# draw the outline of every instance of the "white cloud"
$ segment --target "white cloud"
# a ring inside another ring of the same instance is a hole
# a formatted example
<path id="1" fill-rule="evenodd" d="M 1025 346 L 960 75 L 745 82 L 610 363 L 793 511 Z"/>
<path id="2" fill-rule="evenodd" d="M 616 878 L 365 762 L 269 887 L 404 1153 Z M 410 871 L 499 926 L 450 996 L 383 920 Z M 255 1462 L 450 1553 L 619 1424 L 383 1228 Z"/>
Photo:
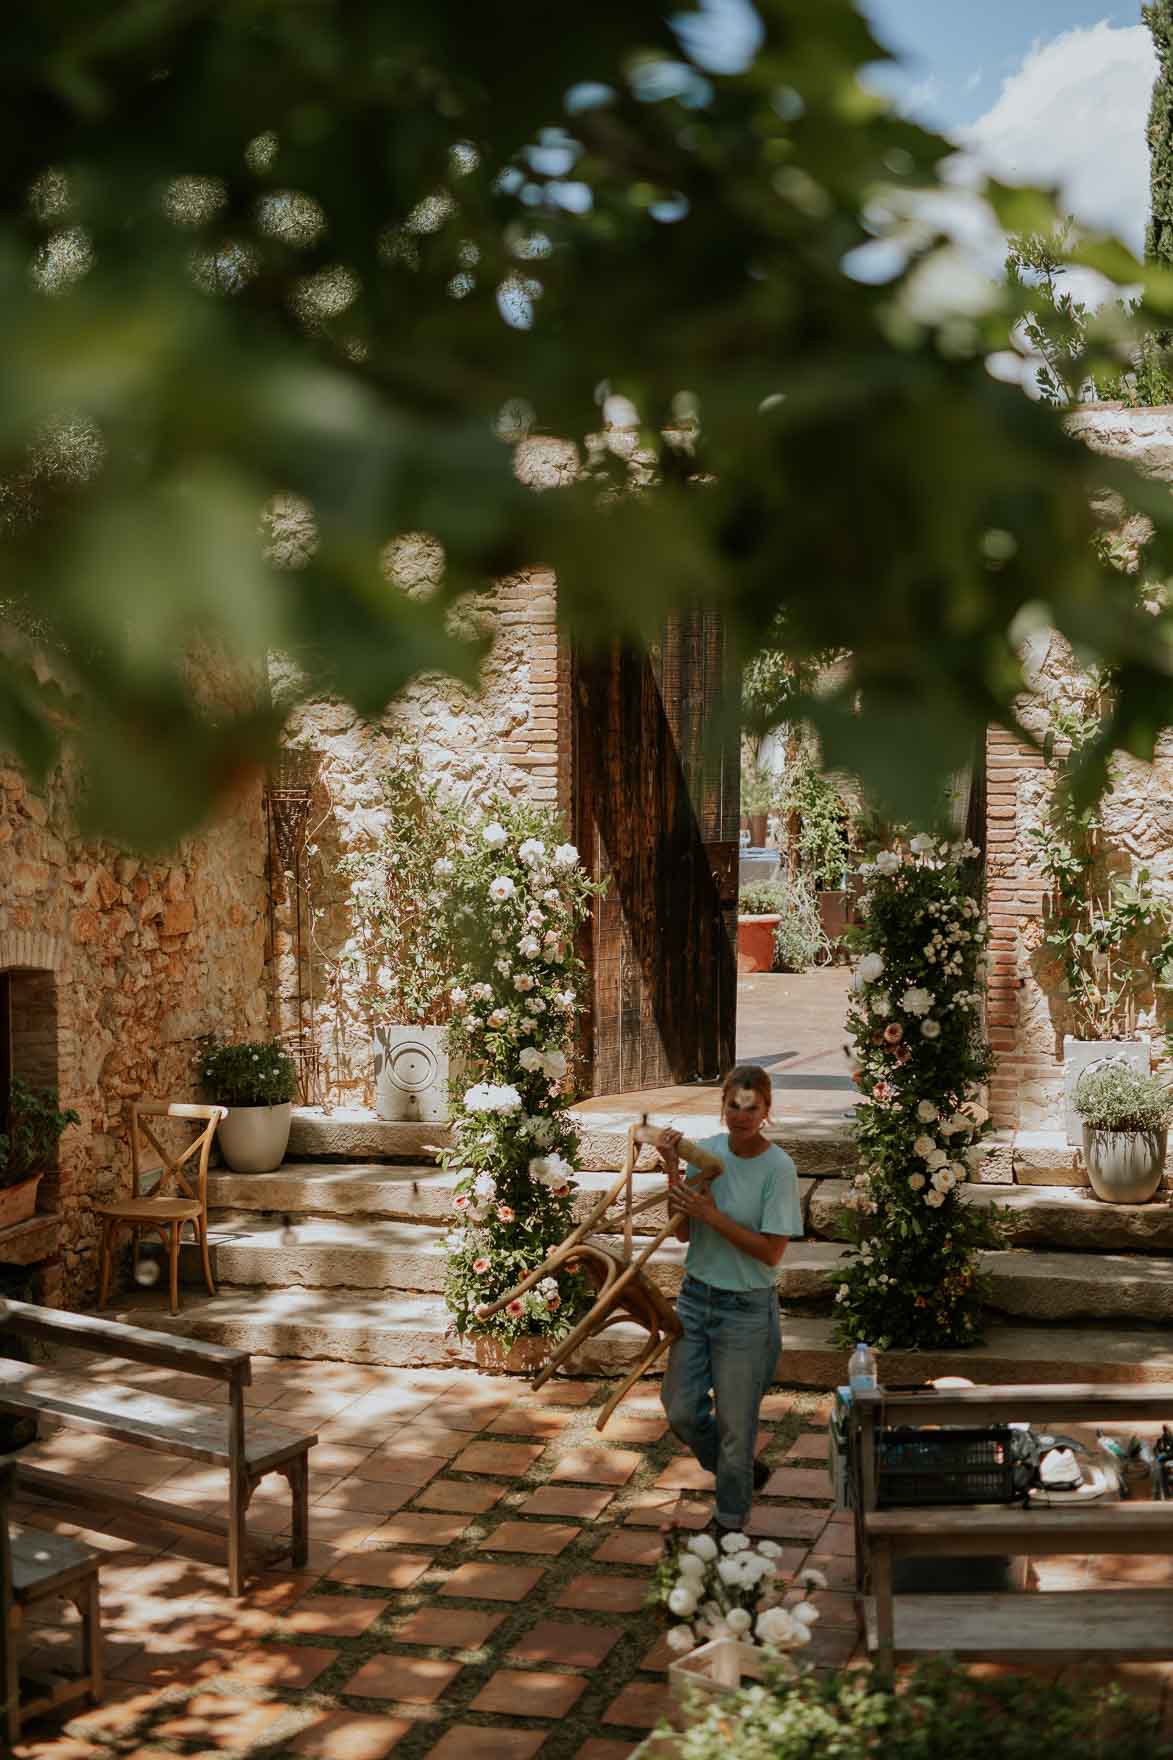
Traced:
<path id="1" fill-rule="evenodd" d="M 1148 160 L 1145 129 L 1156 64 L 1150 33 L 1142 26 L 1117 28 L 1105 21 L 1036 43 L 1018 68 L 1005 79 L 998 100 L 977 122 L 959 133 L 959 143 L 990 173 L 1008 182 L 1058 184 L 1065 204 L 1083 222 L 1118 234 L 1138 253 L 1142 249 L 1148 202 Z"/>

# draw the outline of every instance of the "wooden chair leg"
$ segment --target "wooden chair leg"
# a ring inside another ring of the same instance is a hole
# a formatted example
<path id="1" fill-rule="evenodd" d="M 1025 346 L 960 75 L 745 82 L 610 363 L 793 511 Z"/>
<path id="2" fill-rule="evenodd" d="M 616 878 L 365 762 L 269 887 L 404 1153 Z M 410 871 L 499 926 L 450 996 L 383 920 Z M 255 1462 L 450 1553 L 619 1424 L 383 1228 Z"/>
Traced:
<path id="1" fill-rule="evenodd" d="M 596 1429 L 602 1432 L 623 1397 L 647 1371 L 657 1359 L 673 1342 L 669 1335 L 661 1333 L 653 1338 L 628 1375 L 605 1403 L 596 1422 Z"/>
<path id="2" fill-rule="evenodd" d="M 116 1238 L 116 1224 L 113 1218 L 103 1216 L 100 1252 L 100 1288 L 98 1304 L 99 1309 L 105 1309 L 108 1305 L 114 1243 Z"/>
<path id="3" fill-rule="evenodd" d="M 200 1244 L 205 1282 L 209 1293 L 215 1297 L 217 1290 L 210 1262 L 207 1218 L 205 1214 L 197 1219 L 197 1230 Z"/>
<path id="4" fill-rule="evenodd" d="M 180 1225 L 176 1222 L 170 1225 L 169 1236 L 169 1272 L 170 1312 L 172 1316 L 179 1314 L 178 1288 L 179 1248 Z"/>
<path id="5" fill-rule="evenodd" d="M 90 1696 L 94 1704 L 100 1704 L 103 1690 L 103 1665 L 100 1608 L 99 1579 L 96 1569 L 84 1589 L 84 1598 L 81 1603 L 83 1659 L 90 1678 Z"/>
<path id="6" fill-rule="evenodd" d="M 4 1723 L 8 1746 L 14 1746 L 19 1741 L 21 1725 L 20 1708 L 19 1640 L 20 1634 L 20 1621 L 19 1614 L 14 1618 L 5 1620 L 5 1630 L 0 1635 L 0 1644 L 3 1648 L 4 1675 L 3 1688 L 5 1696 Z"/>
<path id="7" fill-rule="evenodd" d="M 288 1462 L 285 1470 L 291 1490 L 292 1514 L 292 1535 L 291 1564 L 293 1569 L 304 1569 L 308 1561 L 309 1530 L 308 1511 L 308 1453 L 303 1453 Z"/>

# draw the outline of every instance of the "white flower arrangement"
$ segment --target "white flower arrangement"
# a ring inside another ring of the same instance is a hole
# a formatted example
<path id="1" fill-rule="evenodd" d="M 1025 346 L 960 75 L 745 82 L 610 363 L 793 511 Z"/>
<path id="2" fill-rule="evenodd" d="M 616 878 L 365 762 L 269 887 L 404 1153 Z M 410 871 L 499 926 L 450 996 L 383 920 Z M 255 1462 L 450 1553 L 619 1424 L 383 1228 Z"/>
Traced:
<path id="1" fill-rule="evenodd" d="M 516 890 L 515 883 L 509 876 L 501 875 L 494 878 L 490 884 L 489 889 L 490 896 L 496 903 L 502 903 L 513 897 Z"/>
<path id="2" fill-rule="evenodd" d="M 520 1094 L 514 1086 L 505 1084 L 478 1083 L 466 1090 L 462 1101 L 465 1111 L 504 1114 L 511 1114 L 520 1110 L 522 1103 Z"/>
<path id="3" fill-rule="evenodd" d="M 504 827 L 498 821 L 492 821 L 482 830 L 482 840 L 487 847 L 493 850 L 502 849 L 508 842 L 508 834 Z"/>
<path id="4" fill-rule="evenodd" d="M 781 1604 L 790 1587 L 778 1569 L 782 1548 L 770 1540 L 752 1541 L 739 1531 L 724 1535 L 719 1545 L 708 1533 L 685 1537 L 678 1529 L 669 1539 L 664 1558 L 656 1571 L 657 1599 L 679 1623 L 669 1629 L 666 1642 L 679 1654 L 716 1638 L 734 1637 L 765 1649 L 787 1651 L 807 1645 L 819 1611 L 806 1597 L 811 1588 L 826 1588 L 826 1580 L 816 1571 L 803 1572 L 797 1581 L 804 1597 L 789 1609 Z"/>

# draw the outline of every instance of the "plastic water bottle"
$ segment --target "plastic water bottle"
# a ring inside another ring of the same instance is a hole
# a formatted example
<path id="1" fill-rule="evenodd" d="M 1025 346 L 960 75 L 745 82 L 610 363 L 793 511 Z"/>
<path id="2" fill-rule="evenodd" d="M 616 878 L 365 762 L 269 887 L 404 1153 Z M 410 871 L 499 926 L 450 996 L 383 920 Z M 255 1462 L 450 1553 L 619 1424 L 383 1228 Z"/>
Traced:
<path id="1" fill-rule="evenodd" d="M 849 1360 L 848 1369 L 849 1386 L 854 1391 L 875 1389 L 877 1385 L 877 1369 L 875 1356 L 871 1347 L 863 1340 L 857 1342 Z"/>

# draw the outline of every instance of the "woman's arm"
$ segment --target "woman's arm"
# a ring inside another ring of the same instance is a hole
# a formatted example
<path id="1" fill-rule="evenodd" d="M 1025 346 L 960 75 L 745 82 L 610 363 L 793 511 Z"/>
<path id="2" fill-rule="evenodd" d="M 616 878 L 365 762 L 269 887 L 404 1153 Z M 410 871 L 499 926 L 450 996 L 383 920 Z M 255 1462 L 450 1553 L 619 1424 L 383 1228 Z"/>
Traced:
<path id="1" fill-rule="evenodd" d="M 686 1221 L 695 1216 L 719 1233 L 739 1250 L 767 1266 L 774 1267 L 780 1263 L 787 1246 L 787 1236 L 763 1233 L 739 1224 L 721 1211 L 709 1192 L 682 1183 L 676 1202 L 678 1209 L 684 1213 Z"/>

